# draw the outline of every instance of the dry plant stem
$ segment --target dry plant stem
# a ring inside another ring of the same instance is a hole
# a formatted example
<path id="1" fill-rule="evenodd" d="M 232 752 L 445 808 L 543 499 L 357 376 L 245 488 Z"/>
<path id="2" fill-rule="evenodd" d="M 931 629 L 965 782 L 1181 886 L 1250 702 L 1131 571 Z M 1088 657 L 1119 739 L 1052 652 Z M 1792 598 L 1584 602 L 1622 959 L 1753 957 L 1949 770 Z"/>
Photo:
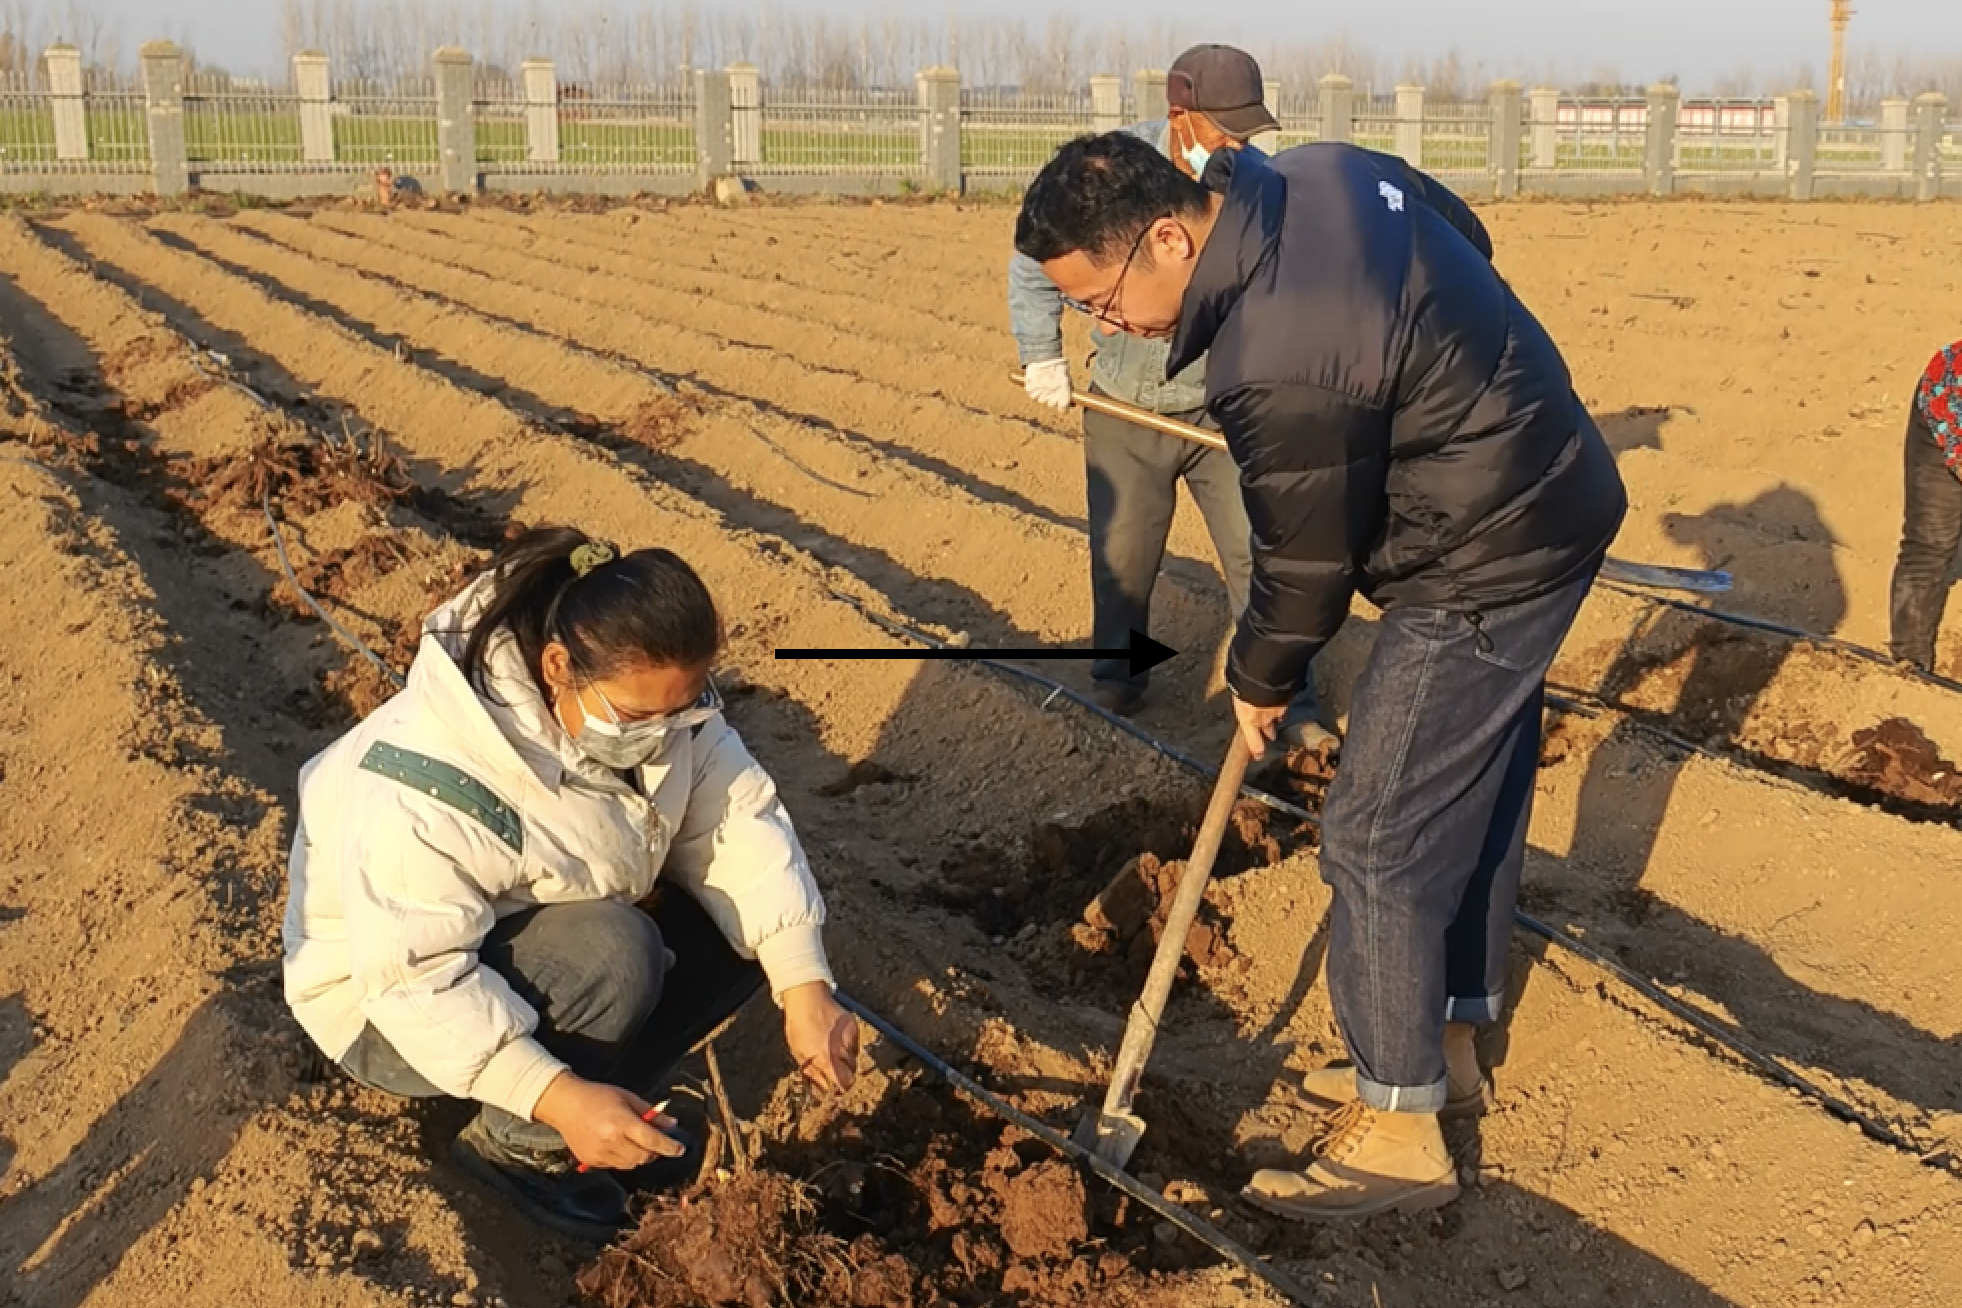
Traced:
<path id="1" fill-rule="evenodd" d="M 746 1140 L 740 1124 L 728 1099 L 714 1043 L 710 1041 L 704 1048 L 713 1093 L 730 1139 L 736 1175 L 748 1175 L 751 1164 Z"/>

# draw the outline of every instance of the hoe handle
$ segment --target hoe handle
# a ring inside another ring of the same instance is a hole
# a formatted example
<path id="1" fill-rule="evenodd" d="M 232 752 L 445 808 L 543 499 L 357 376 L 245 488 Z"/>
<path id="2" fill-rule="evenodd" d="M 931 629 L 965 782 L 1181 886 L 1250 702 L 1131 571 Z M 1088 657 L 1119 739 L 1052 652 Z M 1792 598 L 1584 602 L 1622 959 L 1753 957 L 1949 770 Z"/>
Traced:
<path id="1" fill-rule="evenodd" d="M 1191 855 L 1184 868 L 1156 950 L 1143 993 L 1130 1014 L 1104 1104 L 1105 1116 L 1128 1115 L 1139 1080 L 1154 1045 L 1156 1033 L 1193 923 L 1209 883 L 1214 863 L 1251 759 L 1240 731 L 1235 731 Z"/>
<path id="2" fill-rule="evenodd" d="M 1106 396 L 1079 390 L 1072 390 L 1072 400 L 1077 406 L 1155 430 L 1201 446 L 1222 451 L 1227 451 L 1227 443 L 1221 434 Z M 1018 385 L 1024 381 L 1024 374 L 1017 370 L 1009 378 Z"/>

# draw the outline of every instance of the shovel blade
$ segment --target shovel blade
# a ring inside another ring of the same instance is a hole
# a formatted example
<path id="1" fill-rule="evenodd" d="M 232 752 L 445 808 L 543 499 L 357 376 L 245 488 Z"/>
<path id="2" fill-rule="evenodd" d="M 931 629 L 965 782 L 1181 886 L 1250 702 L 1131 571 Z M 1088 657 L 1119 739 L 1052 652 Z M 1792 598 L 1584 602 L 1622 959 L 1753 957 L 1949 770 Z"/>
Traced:
<path id="1" fill-rule="evenodd" d="M 1085 1112 L 1072 1137 L 1075 1144 L 1115 1167 L 1122 1169 L 1127 1167 L 1146 1130 L 1145 1121 L 1134 1114 L 1108 1112 L 1093 1108 Z"/>

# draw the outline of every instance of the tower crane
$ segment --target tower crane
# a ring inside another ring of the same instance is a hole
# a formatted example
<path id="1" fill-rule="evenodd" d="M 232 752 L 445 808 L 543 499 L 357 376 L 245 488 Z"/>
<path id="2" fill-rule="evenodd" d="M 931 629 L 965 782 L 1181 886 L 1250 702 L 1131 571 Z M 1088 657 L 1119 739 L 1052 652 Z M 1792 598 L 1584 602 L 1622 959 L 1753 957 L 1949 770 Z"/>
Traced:
<path id="1" fill-rule="evenodd" d="M 1832 124 L 1843 123 L 1845 111 L 1846 50 L 1846 33 L 1854 12 L 1851 0 L 1832 0 L 1830 21 L 1832 33 L 1825 121 Z"/>

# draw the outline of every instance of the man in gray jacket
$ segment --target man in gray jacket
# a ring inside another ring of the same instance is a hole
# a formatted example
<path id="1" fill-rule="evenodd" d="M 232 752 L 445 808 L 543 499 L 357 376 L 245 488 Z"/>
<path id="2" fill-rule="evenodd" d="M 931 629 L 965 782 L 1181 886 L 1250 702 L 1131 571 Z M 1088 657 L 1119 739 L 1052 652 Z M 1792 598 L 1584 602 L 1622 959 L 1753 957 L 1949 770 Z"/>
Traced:
<path id="1" fill-rule="evenodd" d="M 1093 602 L 1093 644 L 1099 648 L 1123 648 L 1132 629 L 1149 632 L 1150 601 L 1176 509 L 1177 483 L 1183 478 L 1212 536 L 1235 619 L 1246 605 L 1251 565 L 1248 522 L 1235 465 L 1229 456 L 1112 416 L 1085 411 L 1084 423 Z M 1263 78 L 1253 57 L 1229 46 L 1200 45 L 1182 54 L 1167 74 L 1168 117 L 1122 129 L 1153 144 L 1184 173 L 1198 179 L 1218 151 L 1250 149 L 1250 137 L 1279 128 L 1265 104 Z M 1128 336 L 1100 318 L 1094 306 L 1071 305 L 1093 316 L 1092 389 L 1144 409 L 1212 429 L 1216 424 L 1206 415 L 1204 358 L 1167 378 L 1168 342 Z M 1062 342 L 1063 296 L 1038 263 L 1016 253 L 1008 268 L 1011 321 L 1031 400 L 1061 411 L 1071 407 L 1072 381 Z M 1093 662 L 1093 699 L 1108 710 L 1128 716 L 1142 704 L 1149 673 L 1132 675 L 1121 658 Z M 1313 679 L 1291 705 L 1280 738 L 1289 747 L 1317 746 L 1333 740 L 1320 723 Z"/>

